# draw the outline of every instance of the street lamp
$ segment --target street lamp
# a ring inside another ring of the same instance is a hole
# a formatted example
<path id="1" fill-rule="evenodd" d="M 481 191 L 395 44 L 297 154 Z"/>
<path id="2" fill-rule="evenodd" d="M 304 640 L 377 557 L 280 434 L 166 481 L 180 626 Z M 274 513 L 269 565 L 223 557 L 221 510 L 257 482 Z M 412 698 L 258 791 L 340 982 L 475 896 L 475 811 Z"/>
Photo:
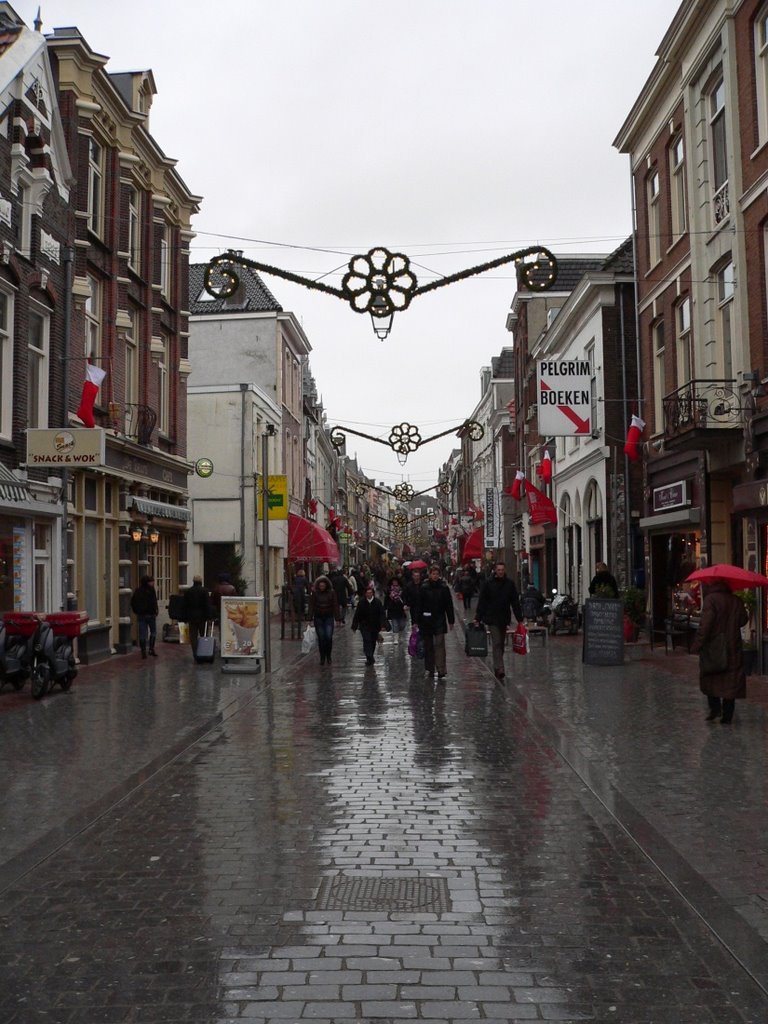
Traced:
<path id="1" fill-rule="evenodd" d="M 130 528 L 130 537 L 133 542 L 138 543 L 143 539 L 144 533 L 143 526 L 140 524 L 133 523 Z"/>
<path id="2" fill-rule="evenodd" d="M 394 311 L 384 295 L 379 293 L 374 296 L 371 305 L 370 313 L 374 332 L 380 341 L 384 341 L 388 336 L 392 327 L 394 315 Z"/>

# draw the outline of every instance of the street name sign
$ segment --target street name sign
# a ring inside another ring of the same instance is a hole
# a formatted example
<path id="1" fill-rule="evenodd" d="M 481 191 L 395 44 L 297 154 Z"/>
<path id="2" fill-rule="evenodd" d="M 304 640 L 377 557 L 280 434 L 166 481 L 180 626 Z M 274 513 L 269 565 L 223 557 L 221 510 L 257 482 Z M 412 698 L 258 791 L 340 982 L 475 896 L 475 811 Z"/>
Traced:
<path id="1" fill-rule="evenodd" d="M 591 369 L 589 360 L 583 359 L 559 360 L 546 359 L 537 361 L 538 412 L 538 431 L 541 436 L 589 436 L 591 432 Z"/>

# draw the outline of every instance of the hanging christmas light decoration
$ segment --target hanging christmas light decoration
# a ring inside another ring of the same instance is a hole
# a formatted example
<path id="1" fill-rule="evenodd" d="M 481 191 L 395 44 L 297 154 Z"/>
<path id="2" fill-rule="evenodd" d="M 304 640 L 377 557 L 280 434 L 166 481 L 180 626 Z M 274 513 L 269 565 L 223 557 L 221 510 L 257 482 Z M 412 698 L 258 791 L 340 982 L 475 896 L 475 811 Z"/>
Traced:
<path id="1" fill-rule="evenodd" d="M 352 434 L 392 448 L 402 465 L 410 454 L 424 445 L 455 432 L 459 436 L 467 435 L 474 441 L 482 440 L 485 432 L 483 427 L 479 422 L 466 419 L 463 423 L 426 438 L 422 438 L 418 427 L 406 422 L 394 425 L 391 429 L 387 440 L 359 431 L 347 426 L 337 425 L 330 429 L 330 442 L 339 450 L 345 445 L 345 434 Z"/>
<path id="2" fill-rule="evenodd" d="M 374 247 L 364 255 L 355 255 L 350 260 L 340 288 L 267 264 L 245 258 L 240 251 L 230 250 L 212 258 L 205 269 L 204 288 L 215 299 L 227 298 L 235 293 L 240 283 L 238 268 L 246 268 L 283 279 L 347 301 L 354 312 L 371 314 L 375 334 L 383 341 L 390 331 L 394 313 L 406 310 L 415 297 L 510 263 L 515 263 L 519 288 L 539 292 L 552 288 L 557 278 L 557 260 L 549 249 L 539 246 L 530 246 L 498 258 L 437 279 L 421 286 L 411 268 L 409 258 L 401 253 L 393 253 L 384 247 Z"/>

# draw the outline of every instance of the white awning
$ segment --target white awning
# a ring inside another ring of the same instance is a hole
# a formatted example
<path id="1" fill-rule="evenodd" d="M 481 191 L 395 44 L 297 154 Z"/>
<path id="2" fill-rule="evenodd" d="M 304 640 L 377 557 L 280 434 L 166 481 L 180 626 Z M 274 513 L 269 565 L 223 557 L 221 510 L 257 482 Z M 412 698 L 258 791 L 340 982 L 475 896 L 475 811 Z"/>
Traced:
<path id="1" fill-rule="evenodd" d="M 0 462 L 0 500 L 8 502 L 25 502 L 29 500 L 31 496 L 27 483 L 18 479 L 12 471 Z"/>
<path id="2" fill-rule="evenodd" d="M 176 520 L 186 522 L 190 522 L 192 518 L 192 513 L 188 508 L 138 497 L 132 497 L 132 507 L 142 514 L 149 516 Z"/>

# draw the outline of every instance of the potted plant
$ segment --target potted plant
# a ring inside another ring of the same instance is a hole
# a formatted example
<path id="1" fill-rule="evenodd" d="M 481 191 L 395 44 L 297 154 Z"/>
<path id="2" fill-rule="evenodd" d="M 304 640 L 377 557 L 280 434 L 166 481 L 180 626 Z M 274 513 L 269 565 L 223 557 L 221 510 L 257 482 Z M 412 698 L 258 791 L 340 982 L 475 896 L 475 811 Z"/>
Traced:
<path id="1" fill-rule="evenodd" d="M 624 634 L 626 642 L 636 642 L 640 632 L 646 621 L 646 596 L 644 591 L 634 586 L 628 586 L 622 594 L 624 606 Z"/>

